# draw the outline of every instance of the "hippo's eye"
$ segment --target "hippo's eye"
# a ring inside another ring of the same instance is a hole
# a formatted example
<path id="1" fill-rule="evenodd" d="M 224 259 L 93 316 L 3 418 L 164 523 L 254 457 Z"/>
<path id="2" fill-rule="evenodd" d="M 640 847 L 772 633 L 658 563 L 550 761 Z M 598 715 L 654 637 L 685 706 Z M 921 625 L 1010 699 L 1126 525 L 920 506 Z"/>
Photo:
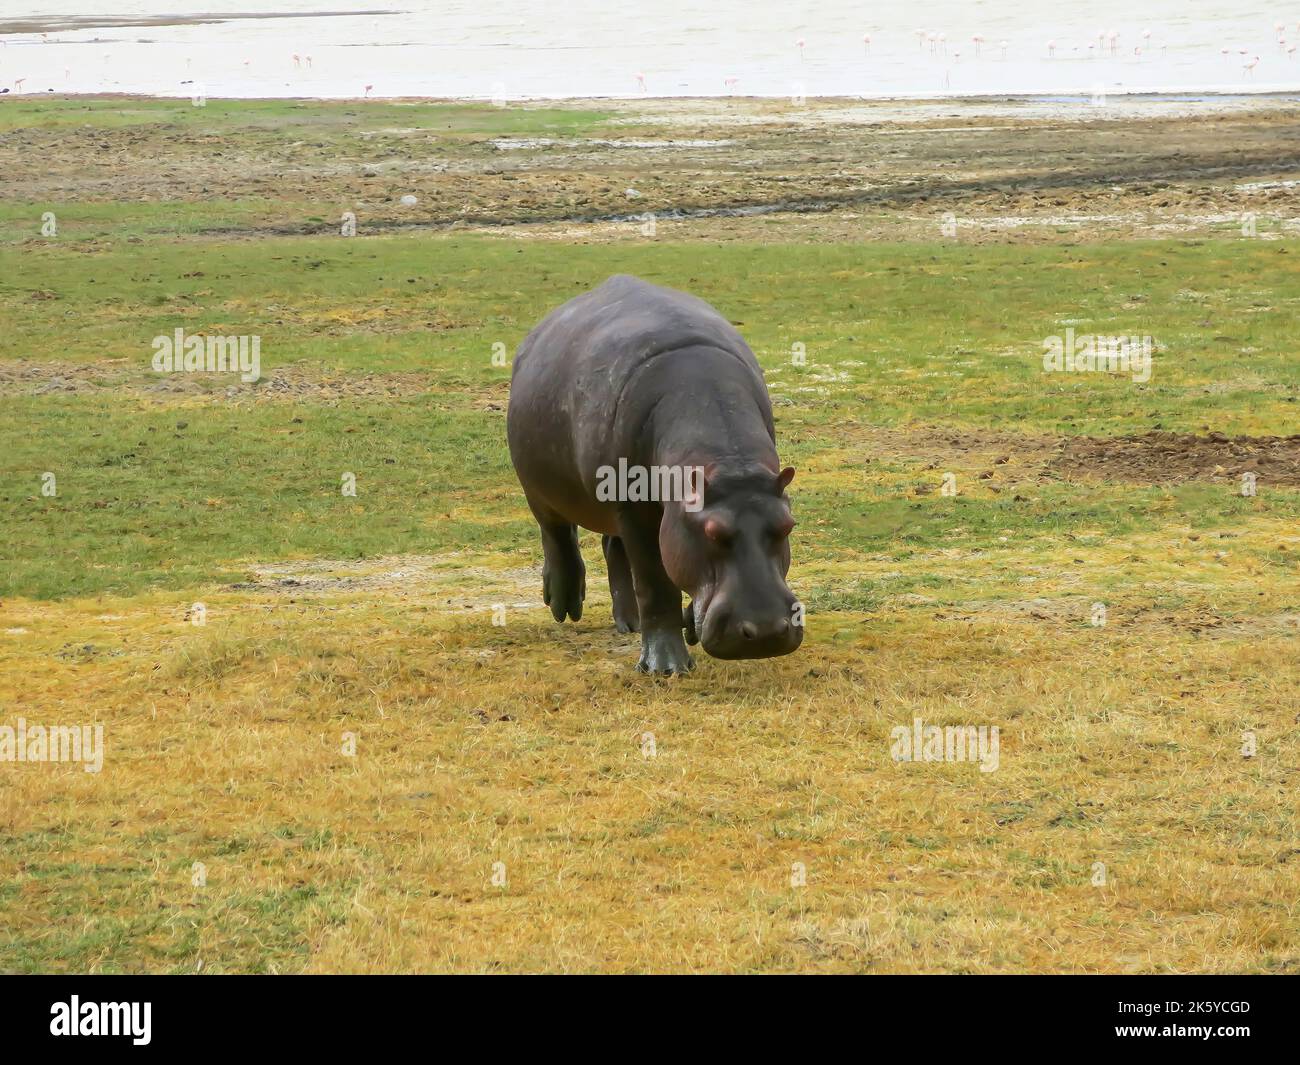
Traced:
<path id="1" fill-rule="evenodd" d="M 787 538 L 797 523 L 791 518 L 786 518 L 776 524 L 772 531 L 773 538 L 778 541 Z"/>

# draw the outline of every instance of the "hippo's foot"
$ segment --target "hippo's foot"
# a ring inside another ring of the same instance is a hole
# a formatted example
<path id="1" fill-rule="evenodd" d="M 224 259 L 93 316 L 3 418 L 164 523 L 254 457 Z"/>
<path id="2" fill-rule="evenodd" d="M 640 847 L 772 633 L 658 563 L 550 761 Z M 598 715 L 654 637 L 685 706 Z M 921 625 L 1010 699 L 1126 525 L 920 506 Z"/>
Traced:
<path id="1" fill-rule="evenodd" d="M 581 618 L 585 591 L 585 567 L 579 550 L 576 525 L 548 519 L 547 513 L 530 496 L 529 503 L 538 519 L 543 549 L 543 597 L 557 622 L 563 622 L 567 616 L 577 622 Z"/>
<path id="2" fill-rule="evenodd" d="M 612 605 L 612 610 L 616 631 L 623 634 L 640 631 L 640 621 L 639 610 L 634 598 L 629 604 L 616 598 Z"/>
<path id="3" fill-rule="evenodd" d="M 553 616 L 557 622 L 563 622 L 566 616 L 577 622 L 581 618 L 585 596 L 585 574 L 581 566 L 553 565 L 548 563 L 543 565 L 543 600 L 550 608 Z"/>
<path id="4" fill-rule="evenodd" d="M 689 602 L 683 610 L 683 626 L 685 633 L 685 640 L 687 644 L 693 646 L 699 643 L 699 637 L 696 629 L 693 602 Z"/>
<path id="5" fill-rule="evenodd" d="M 679 631 L 674 630 L 667 632 L 647 632 L 643 634 L 641 655 L 637 665 L 637 670 L 643 673 L 663 675 L 684 674 L 694 669 L 694 660 L 688 652 Z"/>

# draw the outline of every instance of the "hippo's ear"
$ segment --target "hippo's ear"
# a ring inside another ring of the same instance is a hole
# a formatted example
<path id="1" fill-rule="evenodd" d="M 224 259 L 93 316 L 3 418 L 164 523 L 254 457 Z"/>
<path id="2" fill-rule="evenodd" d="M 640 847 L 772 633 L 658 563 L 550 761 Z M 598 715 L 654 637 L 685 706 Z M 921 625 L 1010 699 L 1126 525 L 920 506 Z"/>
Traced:
<path id="1" fill-rule="evenodd" d="M 792 480 L 796 472 L 794 467 L 786 467 L 777 475 L 777 491 L 783 493 Z"/>

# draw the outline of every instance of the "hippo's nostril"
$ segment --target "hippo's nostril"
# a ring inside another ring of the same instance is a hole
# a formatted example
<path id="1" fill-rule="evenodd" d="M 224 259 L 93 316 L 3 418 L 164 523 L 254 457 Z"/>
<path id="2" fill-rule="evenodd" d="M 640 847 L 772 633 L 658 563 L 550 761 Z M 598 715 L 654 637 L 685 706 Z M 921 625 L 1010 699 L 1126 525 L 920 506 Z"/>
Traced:
<path id="1" fill-rule="evenodd" d="M 749 639 L 754 639 L 758 633 L 756 626 L 752 622 L 746 621 L 741 624 L 740 629 L 744 638 Z"/>

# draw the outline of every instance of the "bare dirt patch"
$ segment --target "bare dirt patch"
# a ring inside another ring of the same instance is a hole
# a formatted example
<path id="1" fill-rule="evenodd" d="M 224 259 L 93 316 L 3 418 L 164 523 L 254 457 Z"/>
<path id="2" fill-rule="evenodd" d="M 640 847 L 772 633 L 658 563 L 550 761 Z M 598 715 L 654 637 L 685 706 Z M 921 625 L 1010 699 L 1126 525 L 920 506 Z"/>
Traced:
<path id="1" fill-rule="evenodd" d="M 229 585 L 229 590 L 293 596 L 320 596 L 385 593 L 402 596 L 415 595 L 431 604 L 453 609 L 489 609 L 498 602 L 514 609 L 542 606 L 540 567 L 494 568 L 480 564 L 458 552 L 440 555 L 402 555 L 360 560 L 295 560 L 255 565 L 250 570 L 251 580 Z"/>
<path id="2" fill-rule="evenodd" d="M 116 394 L 163 402 L 208 397 L 231 402 L 286 400 L 330 403 L 348 399 L 385 399 L 426 393 L 437 385 L 433 374 L 409 371 L 378 374 L 346 372 L 305 361 L 271 369 L 254 382 L 243 381 L 237 373 L 194 372 L 155 374 L 126 358 L 90 363 L 16 361 L 0 363 L 0 396 L 30 395 L 37 396 Z M 505 401 L 483 400 L 488 410 Z"/>
<path id="3" fill-rule="evenodd" d="M 1055 472 L 1071 479 L 1096 479 L 1151 484 L 1237 480 L 1245 473 L 1254 473 L 1261 484 L 1300 485 L 1300 434 L 1284 437 L 1230 437 L 1218 432 L 1204 436 L 1155 431 L 1143 435 L 1108 438 L 1090 437 L 1068 437 L 1049 467 Z"/>
<path id="4" fill-rule="evenodd" d="M 1113 605 L 1107 620 L 1108 629 L 1149 628 L 1157 627 L 1186 632 L 1209 638 L 1238 639 L 1249 636 L 1300 634 L 1300 612 L 1288 611 L 1270 615 L 1235 617 L 1223 612 L 1200 608 L 1176 611 L 1140 605 Z M 1025 600 L 971 600 L 933 614 L 936 620 L 967 623 L 994 620 L 1004 620 L 1071 627 L 1087 631 L 1100 640 L 1107 635 L 1090 628 L 1090 616 L 1095 600 L 1092 596 L 1066 596 L 1053 598 L 1038 597 Z"/>
<path id="5" fill-rule="evenodd" d="M 871 427 L 866 434 L 868 457 L 877 459 L 900 458 L 928 458 L 938 463 L 956 458 L 986 458 L 993 462 L 1013 460 L 1020 464 L 1043 460 L 1061 446 L 1060 438 L 974 428 L 953 428 L 922 426 L 901 427 Z"/>
<path id="6" fill-rule="evenodd" d="M 89 365 L 56 361 L 35 362 L 21 359 L 0 361 L 0 396 L 64 394 L 80 394 L 114 386 L 130 372 L 128 360 L 107 360 Z"/>
<path id="7" fill-rule="evenodd" d="M 929 470 L 956 464 L 987 467 L 990 474 L 1051 479 L 1112 481 L 1146 484 L 1175 484 L 1194 481 L 1240 481 L 1243 473 L 1254 473 L 1259 484 L 1300 485 L 1300 436 L 1230 436 L 1216 431 L 1202 436 L 1163 431 L 1113 437 L 1059 437 L 1024 435 L 993 430 L 920 426 L 901 428 L 872 427 L 864 433 L 868 461 L 925 460 Z"/>

